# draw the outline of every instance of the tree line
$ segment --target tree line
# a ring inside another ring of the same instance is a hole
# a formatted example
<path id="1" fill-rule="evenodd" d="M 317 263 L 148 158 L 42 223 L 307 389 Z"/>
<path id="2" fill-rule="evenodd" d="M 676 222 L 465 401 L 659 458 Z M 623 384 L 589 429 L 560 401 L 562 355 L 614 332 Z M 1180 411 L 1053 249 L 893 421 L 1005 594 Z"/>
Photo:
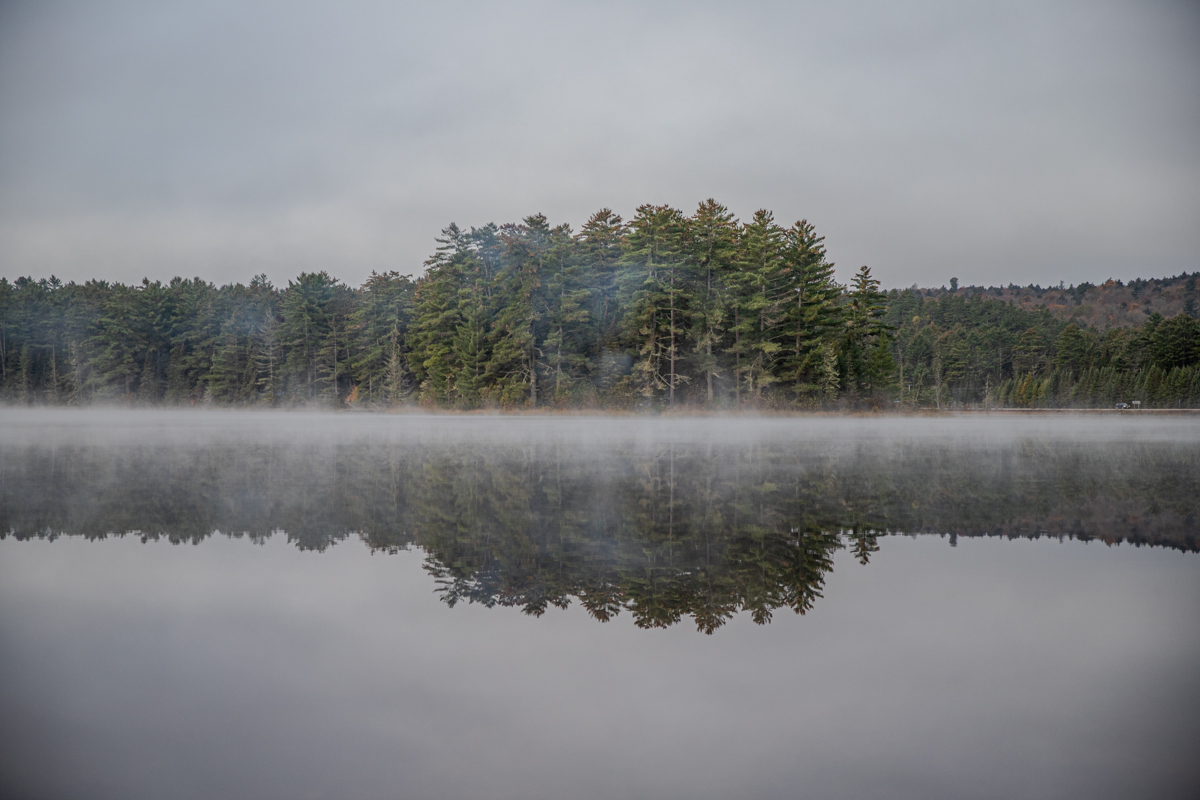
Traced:
<path id="1" fill-rule="evenodd" d="M 1200 323 L 1184 312 L 1168 319 L 1154 312 L 1138 327 L 1111 328 L 1103 332 L 1060 319 L 1046 309 L 1030 309 L 990 299 L 986 293 L 942 294 L 933 300 L 912 289 L 890 293 L 886 320 L 895 327 L 896 395 L 901 403 L 942 408 L 969 405 L 989 405 L 997 407 L 1111 407 L 1114 403 L 1138 401 L 1145 407 L 1200 407 Z"/>
<path id="2" fill-rule="evenodd" d="M 1139 399 L 1145 406 L 1200 406 L 1200 325 L 1186 313 L 1167 319 L 1152 314 L 1141 327 L 1099 331 L 996 299 L 984 291 L 927 295 L 918 290 L 884 292 L 866 266 L 840 286 L 822 239 L 805 219 L 785 228 L 763 209 L 745 223 L 710 198 L 689 215 L 668 206 L 642 205 L 629 222 L 603 208 L 576 231 L 535 214 L 516 224 L 444 229 L 422 275 L 414 280 L 395 272 L 375 273 L 359 288 L 348 287 L 325 272 L 304 273 L 280 289 L 259 275 L 249 283 L 218 287 L 198 279 L 125 285 L 100 281 L 64 284 L 56 279 L 0 279 L 0 398 L 10 402 L 81 403 L 97 401 L 279 405 L 385 406 L 412 403 L 451 407 L 773 408 L 870 406 L 941 407 L 971 404 L 1092 406 Z"/>

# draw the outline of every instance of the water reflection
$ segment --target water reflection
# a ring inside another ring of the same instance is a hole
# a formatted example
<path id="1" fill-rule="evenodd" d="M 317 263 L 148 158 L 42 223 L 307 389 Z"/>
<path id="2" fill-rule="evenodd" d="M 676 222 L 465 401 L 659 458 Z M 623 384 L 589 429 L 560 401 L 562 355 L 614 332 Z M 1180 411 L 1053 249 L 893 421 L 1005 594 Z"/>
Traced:
<path id="1" fill-rule="evenodd" d="M 690 615 L 699 629 L 710 633 L 742 610 L 763 624 L 779 609 L 805 613 L 819 599 L 836 551 L 847 548 L 865 566 L 884 535 L 928 533 L 957 536 L 1055 537 L 1155 545 L 1195 552 L 1198 546 L 1197 499 L 1200 495 L 1200 453 L 1187 442 L 1154 441 L 1113 445 L 1021 437 L 987 441 L 855 441 L 671 437 L 582 441 L 568 437 L 474 441 L 375 437 L 306 441 L 304 437 L 115 443 L 7 441 L 0 446 L 0 530 L 14 538 L 125 535 L 192 543 L 217 534 L 263 539 L 277 533 L 303 549 L 320 551 L 349 536 L 358 536 L 374 550 L 423 549 L 442 600 L 518 607 L 533 615 L 577 601 L 601 622 L 627 610 L 642 627 L 667 627 Z"/>

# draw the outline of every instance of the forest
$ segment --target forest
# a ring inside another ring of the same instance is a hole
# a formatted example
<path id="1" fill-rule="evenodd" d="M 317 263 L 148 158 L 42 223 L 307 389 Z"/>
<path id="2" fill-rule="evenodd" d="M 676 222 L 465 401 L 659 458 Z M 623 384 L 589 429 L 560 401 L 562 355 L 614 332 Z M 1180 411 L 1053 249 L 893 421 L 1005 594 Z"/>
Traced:
<path id="1" fill-rule="evenodd" d="M 197 278 L 140 284 L 0 278 L 0 400 L 11 403 L 240 405 L 381 408 L 403 405 L 452 408 L 730 409 L 1104 407 L 1137 401 L 1144 408 L 1200 407 L 1200 325 L 1196 318 L 1196 273 L 1153 282 L 1152 295 L 1169 286 L 1171 317 L 1138 303 L 1148 281 L 1105 283 L 1128 293 L 1119 313 L 1100 318 L 1082 299 L 1092 287 L 963 287 L 884 291 L 865 265 L 844 285 L 838 283 L 822 237 L 805 219 L 784 227 L 765 209 L 744 223 L 711 198 L 690 215 L 669 206 L 642 205 L 629 221 L 603 208 L 576 231 L 535 214 L 515 224 L 444 228 L 421 276 L 374 272 L 361 287 L 350 287 L 325 272 L 303 273 L 280 289 L 260 275 L 245 284 L 217 286 Z"/>

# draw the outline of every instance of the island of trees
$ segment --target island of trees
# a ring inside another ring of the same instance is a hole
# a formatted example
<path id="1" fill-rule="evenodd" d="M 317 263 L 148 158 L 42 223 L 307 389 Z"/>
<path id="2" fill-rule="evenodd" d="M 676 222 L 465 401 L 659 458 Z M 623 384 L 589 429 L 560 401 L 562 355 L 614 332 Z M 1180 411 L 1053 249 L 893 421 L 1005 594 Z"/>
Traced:
<path id="1" fill-rule="evenodd" d="M 461 408 L 630 408 L 1103 407 L 1137 400 L 1144 407 L 1200 407 L 1200 324 L 1196 319 L 1196 273 L 1155 281 L 1055 287 L 958 287 L 883 291 L 866 266 L 844 286 L 837 282 L 821 236 L 804 220 L 785 227 L 763 209 L 741 223 L 721 204 L 707 199 L 691 215 L 667 206 L 643 205 L 628 222 L 604 208 L 576 231 L 535 214 L 515 224 L 445 228 L 421 277 L 374 273 L 360 288 L 348 287 L 325 272 L 305 273 L 278 289 L 260 275 L 247 284 L 217 286 L 198 279 L 122 284 L 0 278 L 0 400 L 55 404 L 96 402 L 384 407 L 405 404 Z M 1095 304 L 1120 293 L 1126 298 L 1106 312 Z"/>

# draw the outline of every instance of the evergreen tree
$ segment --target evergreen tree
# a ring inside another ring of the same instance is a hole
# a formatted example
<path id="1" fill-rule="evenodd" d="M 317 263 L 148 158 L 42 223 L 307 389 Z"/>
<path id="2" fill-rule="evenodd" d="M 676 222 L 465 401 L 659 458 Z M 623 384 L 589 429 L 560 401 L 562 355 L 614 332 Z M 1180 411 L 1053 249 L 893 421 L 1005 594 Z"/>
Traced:
<path id="1" fill-rule="evenodd" d="M 589 286 L 586 264 L 576 254 L 576 241 L 572 237 L 566 225 L 557 227 L 552 231 L 547 256 L 548 267 L 545 281 L 546 333 L 541 349 L 545 355 L 547 392 L 557 405 L 569 402 L 575 387 L 588 377 L 589 367 L 598 352 L 597 326 L 591 322 L 591 310 L 598 305 L 593 297 L 594 291 Z"/>
<path id="2" fill-rule="evenodd" d="M 539 401 L 539 379 L 543 364 L 547 303 L 543 285 L 554 235 L 545 217 L 539 214 L 525 218 L 523 225 L 505 225 L 500 228 L 500 240 L 504 248 L 504 258 L 497 280 L 497 292 L 494 297 L 495 313 L 491 336 L 491 351 L 486 372 L 488 383 L 484 396 L 502 405 L 521 404 L 525 401 L 532 408 L 537 408 Z"/>
<path id="3" fill-rule="evenodd" d="M 731 293 L 732 324 L 729 328 L 733 339 L 727 351 L 734 356 L 734 404 L 742 404 L 742 382 L 756 402 L 761 398 L 763 390 L 780 380 L 778 361 L 784 346 L 781 342 L 781 325 L 785 318 L 784 307 L 791 305 L 794 281 L 785 261 L 785 233 L 775 222 L 770 211 L 759 209 L 750 223 L 746 223 L 741 234 L 740 267 L 728 280 Z"/>
<path id="4" fill-rule="evenodd" d="M 847 298 L 845 317 L 845 373 L 847 377 L 847 388 L 869 395 L 889 385 L 895 366 L 891 353 L 892 327 L 885 320 L 887 295 L 879 291 L 879 281 L 872 277 L 869 267 L 863 266 L 854 277 Z"/>
<path id="5" fill-rule="evenodd" d="M 590 287 L 589 318 L 595 330 L 593 338 L 603 348 L 617 350 L 621 321 L 618 297 L 620 262 L 626 229 L 621 217 L 605 207 L 592 215 L 576 235 L 575 262 L 580 276 Z"/>
<path id="6" fill-rule="evenodd" d="M 426 262 L 426 274 L 417 282 L 414 292 L 414 320 L 410 337 L 409 364 L 418 382 L 421 399 L 428 402 L 450 404 L 456 397 L 455 376 L 462 372 L 462 360 L 455 351 L 455 338 L 463 321 L 461 309 L 465 275 L 478 271 L 477 259 L 471 248 L 471 237 L 453 223 L 442 231 L 436 254 Z"/>
<path id="7" fill-rule="evenodd" d="M 621 302 L 629 309 L 625 316 L 626 334 L 634 360 L 630 381 L 635 392 L 647 400 L 665 401 L 667 407 L 675 404 L 677 389 L 690 379 L 679 371 L 685 341 L 684 334 L 689 314 L 686 301 L 683 267 L 686 220 L 682 212 L 667 206 L 642 205 L 630 223 L 622 261 Z"/>
<path id="8" fill-rule="evenodd" d="M 691 360 L 694 365 L 694 374 L 704 376 L 705 403 L 711 406 L 715 401 L 714 380 L 723 376 L 722 356 L 726 348 L 729 308 L 731 304 L 730 284 L 739 264 L 739 225 L 731 212 L 711 198 L 701 203 L 684 228 L 688 262 L 691 274 L 687 290 L 689 310 L 690 338 L 695 355 Z"/>
<path id="9" fill-rule="evenodd" d="M 288 353 L 285 365 L 288 375 L 288 391 L 295 399 L 310 402 L 323 397 L 328 400 L 341 401 L 339 384 L 345 363 L 346 288 L 323 271 L 316 273 L 302 273 L 296 281 L 290 281 L 282 300 L 283 322 L 280 327 L 280 337 Z M 338 363 L 338 355 L 342 354 L 342 364 Z"/>
<path id="10" fill-rule="evenodd" d="M 841 288 L 833 278 L 834 264 L 827 260 L 822 238 L 816 235 L 814 227 L 805 220 L 800 220 L 784 232 L 784 274 L 792 295 L 782 307 L 784 313 L 780 326 L 781 358 L 777 361 L 779 378 L 789 384 L 792 390 L 800 399 L 828 385 L 824 366 L 826 356 L 843 328 L 843 310 L 841 304 Z"/>
<path id="11" fill-rule="evenodd" d="M 409 278 L 394 271 L 381 274 L 373 272 L 360 290 L 356 306 L 350 315 L 354 354 L 351 370 L 359 398 L 391 405 L 401 402 L 410 392 L 413 384 L 408 366 L 407 351 L 408 333 L 412 318 L 415 286 Z"/>

